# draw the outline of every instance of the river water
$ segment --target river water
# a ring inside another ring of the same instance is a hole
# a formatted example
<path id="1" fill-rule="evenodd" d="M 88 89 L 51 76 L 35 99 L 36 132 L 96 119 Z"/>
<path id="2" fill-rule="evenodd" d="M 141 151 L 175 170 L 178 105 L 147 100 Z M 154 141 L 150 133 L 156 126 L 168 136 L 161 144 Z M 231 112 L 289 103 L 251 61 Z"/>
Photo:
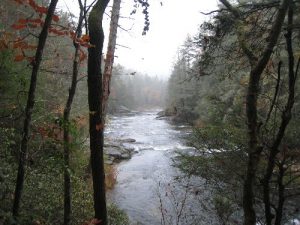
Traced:
<path id="1" fill-rule="evenodd" d="M 191 131 L 189 127 L 173 125 L 166 120 L 156 119 L 157 111 L 144 112 L 131 114 L 125 114 L 111 117 L 105 134 L 110 138 L 122 139 L 131 138 L 136 139 L 135 143 L 127 144 L 135 149 L 136 152 L 130 160 L 121 162 L 117 166 L 117 182 L 113 190 L 108 193 L 108 199 L 116 204 L 127 213 L 132 224 L 154 225 L 163 224 L 217 224 L 214 220 L 208 205 L 209 203 L 205 204 L 206 199 L 210 196 L 208 191 L 200 188 L 203 181 L 193 179 L 193 184 L 197 183 L 197 185 L 191 185 L 190 180 L 186 178 L 181 181 L 177 181 L 180 175 L 179 171 L 171 165 L 173 164 L 172 158 L 176 155 L 176 151 L 188 151 L 192 149 L 185 144 L 184 137 Z"/>

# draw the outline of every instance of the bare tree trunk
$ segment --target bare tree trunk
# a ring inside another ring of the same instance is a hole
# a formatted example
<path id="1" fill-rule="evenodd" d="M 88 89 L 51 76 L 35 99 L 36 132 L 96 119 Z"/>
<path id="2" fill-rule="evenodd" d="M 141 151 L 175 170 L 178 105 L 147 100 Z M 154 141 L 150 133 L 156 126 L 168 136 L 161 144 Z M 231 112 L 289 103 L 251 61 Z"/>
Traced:
<path id="1" fill-rule="evenodd" d="M 103 94 L 104 98 L 103 105 L 103 110 L 104 116 L 106 115 L 108 100 L 108 99 L 110 92 L 110 83 L 111 79 L 114 60 L 114 56 L 116 44 L 117 35 L 118 23 L 120 15 L 120 10 L 121 0 L 114 0 L 111 14 L 110 29 L 108 44 L 107 52 L 106 55 L 104 72 L 103 77 Z"/>
<path id="2" fill-rule="evenodd" d="M 63 126 L 64 130 L 64 225 L 70 225 L 71 209 L 71 180 L 69 171 L 70 161 L 70 133 L 69 135 L 70 115 L 71 109 L 77 86 L 77 79 L 79 71 L 80 64 L 79 57 L 80 46 L 74 39 L 73 43 L 75 50 L 73 64 L 73 69 L 71 86 L 69 90 L 69 94 L 64 110 L 64 122 Z M 82 25 L 84 17 L 83 6 L 81 0 L 78 0 L 80 7 L 80 13 L 77 26 L 76 33 L 76 38 L 80 38 L 82 31 Z"/>
<path id="3" fill-rule="evenodd" d="M 43 52 L 46 41 L 48 34 L 48 30 L 51 24 L 52 18 L 54 14 L 55 10 L 58 0 L 51 0 L 42 30 L 39 36 L 37 48 L 34 61 L 32 62 L 33 66 L 32 71 L 29 91 L 28 94 L 27 104 L 25 110 L 25 117 L 22 135 L 22 139 L 20 148 L 19 163 L 17 178 L 16 182 L 15 193 L 12 212 L 15 218 L 18 216 L 19 212 L 21 197 L 23 189 L 25 170 L 27 156 L 28 150 L 28 143 L 29 139 L 31 122 L 32 112 L 34 107 L 35 101 L 35 94 L 37 78 L 39 69 L 42 59 Z"/>
<path id="4" fill-rule="evenodd" d="M 102 77 L 101 64 L 104 36 L 102 24 L 103 15 L 109 1 L 110 0 L 98 0 L 94 6 L 89 16 L 88 21 L 89 34 L 90 38 L 90 44 L 94 46 L 89 48 L 88 61 L 88 92 L 89 114 L 89 121 L 91 160 L 94 195 L 94 202 L 95 218 L 101 220 L 101 224 L 107 225 L 107 213 L 105 191 L 105 177 L 103 153 L 104 135 L 104 124 L 102 104 L 103 102 Z"/>

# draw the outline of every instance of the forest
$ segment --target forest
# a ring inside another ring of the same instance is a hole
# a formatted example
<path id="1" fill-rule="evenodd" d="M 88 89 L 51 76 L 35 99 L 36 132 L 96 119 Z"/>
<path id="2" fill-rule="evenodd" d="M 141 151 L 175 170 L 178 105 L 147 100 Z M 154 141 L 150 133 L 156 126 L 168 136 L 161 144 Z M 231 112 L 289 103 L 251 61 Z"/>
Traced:
<path id="1" fill-rule="evenodd" d="M 158 2 L 145 0 L 76 0 L 78 16 L 67 8 L 62 10 L 57 7 L 61 0 L 2 0 L 0 7 L 0 225 L 50 225 L 54 224 L 103 225 L 211 225 L 296 225 L 300 224 L 300 83 L 300 0 L 219 0 L 214 11 L 197 11 L 207 18 L 199 23 L 193 35 L 187 34 L 184 42 L 177 47 L 168 77 L 149 73 L 118 63 L 120 48 L 131 49 L 119 44 L 120 31 L 131 33 L 123 27 L 120 19 L 142 18 L 141 37 L 151 34 L 153 5 L 163 8 L 177 3 L 164 0 Z M 165 50 L 157 43 L 157 52 Z M 122 12 L 126 6 L 130 8 L 128 12 Z M 128 60 L 134 55 L 128 54 Z"/>

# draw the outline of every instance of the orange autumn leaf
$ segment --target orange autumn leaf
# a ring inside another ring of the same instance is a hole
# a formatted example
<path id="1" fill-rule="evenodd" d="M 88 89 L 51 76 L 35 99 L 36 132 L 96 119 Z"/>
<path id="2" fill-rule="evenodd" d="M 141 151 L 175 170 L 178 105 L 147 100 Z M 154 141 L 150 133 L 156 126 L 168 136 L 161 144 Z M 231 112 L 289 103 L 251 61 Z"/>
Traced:
<path id="1" fill-rule="evenodd" d="M 16 55 L 14 59 L 15 62 L 19 62 L 23 60 L 25 58 L 24 55 Z"/>
<path id="2" fill-rule="evenodd" d="M 89 42 L 90 38 L 89 35 L 86 34 L 82 36 L 81 39 L 82 42 Z"/>
<path id="3" fill-rule="evenodd" d="M 14 41 L 13 47 L 14 49 L 19 48 L 23 49 L 27 47 L 28 44 L 26 42 L 22 41 L 16 41 L 15 43 Z"/>
<path id="4" fill-rule="evenodd" d="M 82 49 L 78 49 L 80 50 L 79 61 L 79 62 L 83 62 L 87 57 L 87 56 L 83 50 Z"/>
<path id="5" fill-rule="evenodd" d="M 75 32 L 74 31 L 70 31 L 70 37 L 73 39 L 75 39 Z"/>

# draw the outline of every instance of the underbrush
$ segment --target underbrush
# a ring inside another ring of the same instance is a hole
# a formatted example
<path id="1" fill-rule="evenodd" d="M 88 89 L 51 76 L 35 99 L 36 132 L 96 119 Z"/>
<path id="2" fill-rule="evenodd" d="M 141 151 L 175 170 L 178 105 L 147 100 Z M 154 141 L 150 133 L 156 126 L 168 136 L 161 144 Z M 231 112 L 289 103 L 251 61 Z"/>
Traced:
<path id="1" fill-rule="evenodd" d="M 35 137 L 35 139 L 31 140 L 23 192 L 20 209 L 20 214 L 18 222 L 13 220 L 11 214 L 18 160 L 16 152 L 18 151 L 17 135 L 15 129 L 10 129 L 0 128 L 0 201 L 0 224 L 11 224 L 26 225 L 30 224 L 41 225 L 63 224 L 63 210 L 64 184 L 63 173 L 64 169 L 63 162 L 63 148 L 62 143 L 50 139 Z M 88 173 L 89 155 L 87 150 L 81 145 L 72 145 L 70 173 L 71 177 L 72 212 L 71 219 L 71 224 L 80 225 L 94 217 L 92 181 Z M 115 205 L 109 205 L 108 210 L 109 224 L 114 225 L 124 225 L 129 224 L 127 215 Z M 114 166 L 106 166 L 107 180 L 107 189 L 113 188 L 116 181 L 116 172 Z M 77 141 L 74 143 L 81 143 Z"/>

